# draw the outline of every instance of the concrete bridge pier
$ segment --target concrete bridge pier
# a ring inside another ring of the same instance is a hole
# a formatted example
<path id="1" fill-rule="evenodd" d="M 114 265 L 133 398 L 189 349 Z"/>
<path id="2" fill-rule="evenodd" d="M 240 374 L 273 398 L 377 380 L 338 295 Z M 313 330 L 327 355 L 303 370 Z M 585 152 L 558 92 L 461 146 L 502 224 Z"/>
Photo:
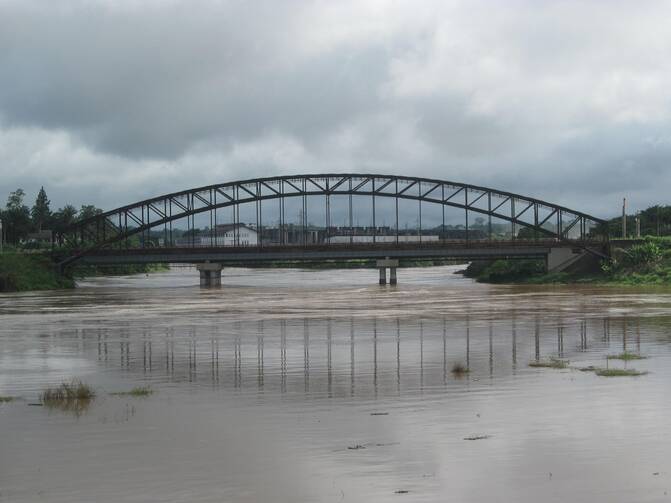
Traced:
<path id="1" fill-rule="evenodd" d="M 397 268 L 395 267 L 390 267 L 390 282 L 389 280 L 390 285 L 396 285 L 397 283 Z"/>
<path id="2" fill-rule="evenodd" d="M 397 269 L 399 265 L 399 260 L 386 258 L 386 259 L 377 260 L 376 266 L 379 270 L 380 275 L 379 278 L 379 285 L 386 285 L 386 269 L 389 268 L 390 270 L 390 278 L 389 285 L 397 285 Z"/>
<path id="3" fill-rule="evenodd" d="M 204 263 L 199 265 L 198 263 L 197 268 L 200 273 L 200 286 L 205 288 L 210 287 L 214 287 L 221 286 L 221 272 L 223 268 L 222 264 L 214 263 Z"/>

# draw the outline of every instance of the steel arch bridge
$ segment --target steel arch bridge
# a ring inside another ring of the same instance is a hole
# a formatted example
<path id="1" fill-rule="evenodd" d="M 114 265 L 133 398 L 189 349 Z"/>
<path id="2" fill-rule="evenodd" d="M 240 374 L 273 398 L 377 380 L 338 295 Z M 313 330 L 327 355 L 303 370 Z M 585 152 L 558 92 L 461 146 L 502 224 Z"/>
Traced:
<path id="1" fill-rule="evenodd" d="M 260 238 L 253 249 L 303 246 L 337 247 L 330 241 L 335 232 L 351 236 L 348 247 L 356 248 L 353 215 L 353 198 L 370 198 L 372 236 L 366 247 L 401 245 L 398 238 L 403 232 L 399 227 L 399 201 L 416 202 L 419 217 L 414 248 L 429 245 L 422 242 L 422 210 L 430 205 L 442 215 L 440 242 L 465 247 L 484 242 L 495 242 L 492 230 L 492 219 L 510 224 L 509 242 L 567 243 L 585 247 L 590 243 L 607 241 L 606 222 L 588 214 L 545 201 L 509 192 L 464 183 L 417 177 L 376 174 L 313 174 L 267 177 L 211 185 L 158 196 L 114 209 L 80 221 L 54 237 L 54 250 L 58 250 L 60 265 L 65 266 L 90 255 L 125 256 L 142 255 L 143 250 L 161 248 L 175 250 L 173 223 L 186 220 L 187 232 L 193 233 L 196 218 L 209 220 L 209 231 L 214 234 L 219 223 L 222 209 L 229 208 L 232 212 L 228 221 L 234 230 L 233 248 L 244 248 L 240 238 L 240 206 L 253 205 L 256 215 L 255 228 Z M 308 240 L 308 198 L 323 197 L 323 242 L 317 243 Z M 451 240 L 446 235 L 446 210 L 461 210 L 464 218 L 460 238 Z M 338 196 L 346 198 L 349 225 L 335 226 L 331 220 L 331 201 Z M 383 199 L 393 199 L 394 210 L 393 225 L 385 228 L 385 239 L 381 238 L 378 206 Z M 285 207 L 287 200 L 299 199 L 301 208 L 298 225 L 288 223 Z M 264 237 L 263 215 L 272 214 L 279 230 L 273 238 Z M 481 215 L 488 220 L 484 230 L 475 231 L 469 221 L 470 215 Z M 290 224 L 303 233 L 299 241 L 290 242 L 285 231 Z M 518 233 L 517 229 L 527 229 L 523 241 Z M 158 241 L 151 238 L 158 232 L 162 237 Z"/>

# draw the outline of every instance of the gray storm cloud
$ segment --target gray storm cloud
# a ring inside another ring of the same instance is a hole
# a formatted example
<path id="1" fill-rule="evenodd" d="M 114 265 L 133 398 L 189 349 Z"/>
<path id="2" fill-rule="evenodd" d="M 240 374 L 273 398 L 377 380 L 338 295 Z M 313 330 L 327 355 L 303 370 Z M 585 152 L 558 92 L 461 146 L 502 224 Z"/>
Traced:
<path id="1" fill-rule="evenodd" d="M 61 2 L 1 1 L 0 8 L 0 169 L 2 193 L 21 186 L 33 192 L 44 184 L 55 204 L 91 202 L 107 208 L 170 190 L 246 177 L 293 172 L 366 171 L 415 174 L 487 185 L 544 198 L 605 216 L 614 213 L 623 194 L 641 206 L 667 201 L 671 139 L 669 115 L 671 81 L 669 5 L 661 2 L 381 2 L 295 2 Z"/>

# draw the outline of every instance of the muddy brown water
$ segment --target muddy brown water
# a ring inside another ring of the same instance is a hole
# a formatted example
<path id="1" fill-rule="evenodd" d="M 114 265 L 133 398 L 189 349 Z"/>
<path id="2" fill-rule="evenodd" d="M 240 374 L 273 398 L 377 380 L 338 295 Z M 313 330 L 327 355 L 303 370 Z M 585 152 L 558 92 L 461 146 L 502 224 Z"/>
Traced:
<path id="1" fill-rule="evenodd" d="M 0 405 L 0 502 L 170 502 L 509 501 L 524 502 L 667 501 L 671 488 L 671 292 L 667 290 L 600 287 L 537 287 L 481 285 L 454 274 L 455 267 L 400 270 L 398 287 L 378 287 L 376 270 L 301 271 L 225 269 L 222 289 L 200 290 L 195 270 L 182 268 L 147 276 L 105 278 L 82 282 L 76 290 L 0 295 L 0 394 L 22 397 Z M 98 396 L 86 409 L 66 410 L 35 406 L 41 389 L 77 377 L 95 387 Z M 574 369 L 590 365 L 635 368 L 649 373 L 639 377 L 606 378 Z M 553 356 L 571 361 L 568 369 L 529 368 L 529 362 Z M 649 357 L 638 362 L 607 361 L 605 356 L 626 350 Z M 150 386 L 155 392 L 147 397 L 113 396 L 136 386 Z M 457 376 L 451 370 L 459 362 L 471 371 Z"/>

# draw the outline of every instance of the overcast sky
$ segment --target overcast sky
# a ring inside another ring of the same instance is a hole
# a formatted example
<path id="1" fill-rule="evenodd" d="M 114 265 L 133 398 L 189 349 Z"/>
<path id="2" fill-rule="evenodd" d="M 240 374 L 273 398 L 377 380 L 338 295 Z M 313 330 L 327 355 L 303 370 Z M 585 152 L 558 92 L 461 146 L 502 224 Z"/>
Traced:
<path id="1" fill-rule="evenodd" d="M 201 185 L 276 174 L 353 171 L 416 175 L 484 185 L 537 197 L 602 216 L 616 215 L 623 196 L 630 198 L 632 208 L 671 201 L 671 3 L 650 1 L 378 1 L 88 1 L 0 0 L 0 197 L 21 186 L 32 201 L 43 184 L 54 205 L 92 203 L 107 209 L 154 195 Z"/>

